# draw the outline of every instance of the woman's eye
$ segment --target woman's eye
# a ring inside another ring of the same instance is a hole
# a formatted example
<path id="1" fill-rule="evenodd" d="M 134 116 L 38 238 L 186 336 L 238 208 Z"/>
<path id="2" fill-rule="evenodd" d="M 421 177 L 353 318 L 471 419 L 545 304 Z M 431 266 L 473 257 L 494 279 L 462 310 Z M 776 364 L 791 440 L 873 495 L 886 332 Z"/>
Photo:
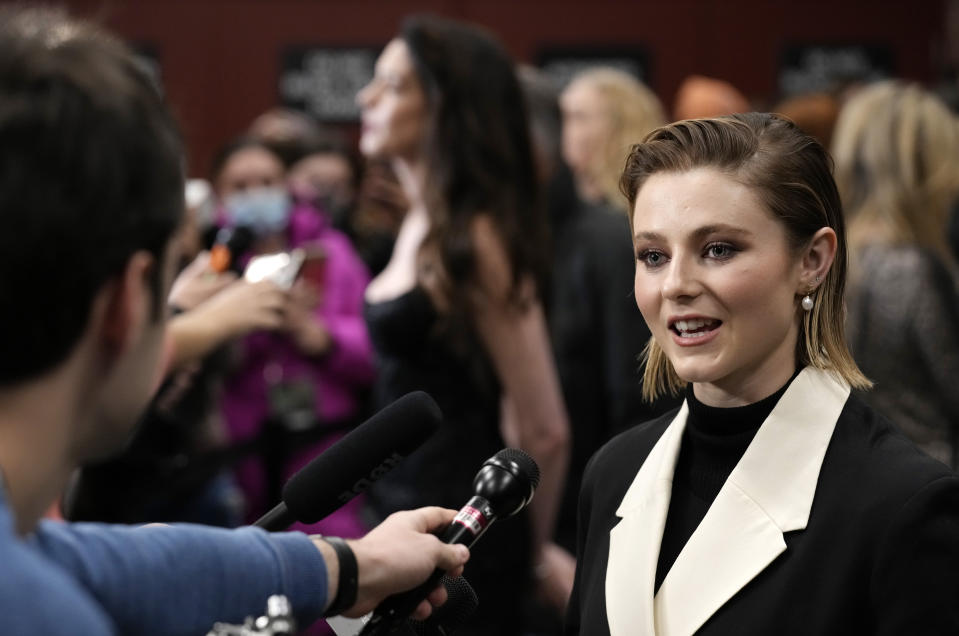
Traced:
<path id="1" fill-rule="evenodd" d="M 639 261 L 643 263 L 648 267 L 655 267 L 661 265 L 665 262 L 665 256 L 661 252 L 646 250 L 639 253 L 637 257 Z"/>
<path id="2" fill-rule="evenodd" d="M 732 256 L 735 250 L 732 246 L 722 243 L 715 243 L 707 246 L 706 251 L 706 255 L 711 258 L 718 259 L 726 259 Z"/>

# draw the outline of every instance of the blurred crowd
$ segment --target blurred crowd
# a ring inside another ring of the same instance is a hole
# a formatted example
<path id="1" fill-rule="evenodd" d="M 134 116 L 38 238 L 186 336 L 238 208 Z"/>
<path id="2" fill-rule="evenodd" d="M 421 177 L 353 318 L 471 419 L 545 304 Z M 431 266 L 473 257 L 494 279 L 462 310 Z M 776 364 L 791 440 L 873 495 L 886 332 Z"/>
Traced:
<path id="1" fill-rule="evenodd" d="M 182 269 L 169 299 L 173 316 L 166 348 L 166 374 L 132 444 L 122 456 L 80 470 L 62 504 L 68 519 L 127 522 L 188 521 L 232 527 L 254 521 L 279 500 L 283 484 L 293 473 L 373 413 L 409 391 L 426 390 L 444 412 L 444 425 L 434 438 L 361 497 L 304 531 L 346 537 L 360 536 L 392 511 L 423 505 L 461 506 L 469 497 L 472 477 L 482 461 L 507 445 L 524 449 L 536 460 L 544 476 L 528 513 L 505 521 L 478 545 L 465 574 L 481 598 L 477 618 L 464 634 L 557 634 L 573 580 L 577 493 L 586 461 L 611 436 L 677 406 L 680 398 L 642 401 L 642 355 L 650 335 L 633 297 L 634 256 L 620 178 L 629 147 L 668 122 L 764 109 L 789 118 L 831 151 L 846 215 L 851 265 L 847 328 L 858 364 L 876 387 L 864 395 L 932 456 L 955 469 L 959 442 L 959 356 L 957 271 L 959 182 L 959 125 L 948 101 L 918 85 L 898 80 L 838 84 L 827 91 L 756 104 L 722 79 L 691 75 L 676 94 L 672 116 L 652 90 L 627 72 L 605 67 L 586 68 L 561 87 L 532 67 L 517 66 L 494 35 L 472 25 L 422 15 L 407 19 L 379 57 L 373 79 L 356 97 L 362 116 L 359 135 L 278 106 L 258 117 L 224 144 L 205 174 L 186 185 L 187 222 L 181 232 Z M 297 254 L 296 277 L 254 276 L 264 256 Z"/>

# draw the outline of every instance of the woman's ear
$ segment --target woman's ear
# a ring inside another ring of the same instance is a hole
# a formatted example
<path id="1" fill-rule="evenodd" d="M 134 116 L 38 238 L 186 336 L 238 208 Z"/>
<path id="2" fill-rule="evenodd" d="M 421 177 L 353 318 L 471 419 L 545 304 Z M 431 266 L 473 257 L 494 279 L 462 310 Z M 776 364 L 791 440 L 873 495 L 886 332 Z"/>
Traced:
<path id="1" fill-rule="evenodd" d="M 804 248 L 800 265 L 800 288 L 796 294 L 803 295 L 815 290 L 826 277 L 835 257 L 838 241 L 835 231 L 829 227 L 822 227 L 814 234 L 808 245 Z"/>

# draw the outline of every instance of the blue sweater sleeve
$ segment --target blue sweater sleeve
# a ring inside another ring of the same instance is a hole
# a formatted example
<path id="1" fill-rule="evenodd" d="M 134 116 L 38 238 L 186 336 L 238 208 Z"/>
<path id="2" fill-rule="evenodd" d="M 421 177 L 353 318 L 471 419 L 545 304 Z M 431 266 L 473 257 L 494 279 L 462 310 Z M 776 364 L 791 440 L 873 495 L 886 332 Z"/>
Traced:
<path id="1" fill-rule="evenodd" d="M 206 633 L 216 621 L 239 623 L 247 616 L 263 615 L 267 597 L 274 593 L 288 596 L 301 627 L 320 617 L 327 597 L 327 574 L 323 558 L 307 536 L 300 533 L 269 534 L 257 528 L 226 530 L 184 524 L 171 527 L 129 527 L 100 524 L 73 524 L 42 521 L 34 538 L 37 548 L 71 575 L 95 598 L 122 633 L 176 635 Z"/>

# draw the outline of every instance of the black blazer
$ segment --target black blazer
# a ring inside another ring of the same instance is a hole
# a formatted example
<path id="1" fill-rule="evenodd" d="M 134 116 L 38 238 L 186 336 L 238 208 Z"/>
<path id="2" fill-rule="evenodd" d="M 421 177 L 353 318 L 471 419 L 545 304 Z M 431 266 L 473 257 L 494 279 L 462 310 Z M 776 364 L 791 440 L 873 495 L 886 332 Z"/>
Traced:
<path id="1" fill-rule="evenodd" d="M 686 416 L 686 407 L 615 437 L 594 456 L 586 470 L 580 501 L 577 569 L 565 634 L 668 636 L 695 634 L 775 635 L 798 634 L 959 634 L 959 478 L 945 466 L 931 459 L 829 375 L 807 368 L 796 378 L 768 418 L 653 597 L 653 584 L 676 458 Z"/>

